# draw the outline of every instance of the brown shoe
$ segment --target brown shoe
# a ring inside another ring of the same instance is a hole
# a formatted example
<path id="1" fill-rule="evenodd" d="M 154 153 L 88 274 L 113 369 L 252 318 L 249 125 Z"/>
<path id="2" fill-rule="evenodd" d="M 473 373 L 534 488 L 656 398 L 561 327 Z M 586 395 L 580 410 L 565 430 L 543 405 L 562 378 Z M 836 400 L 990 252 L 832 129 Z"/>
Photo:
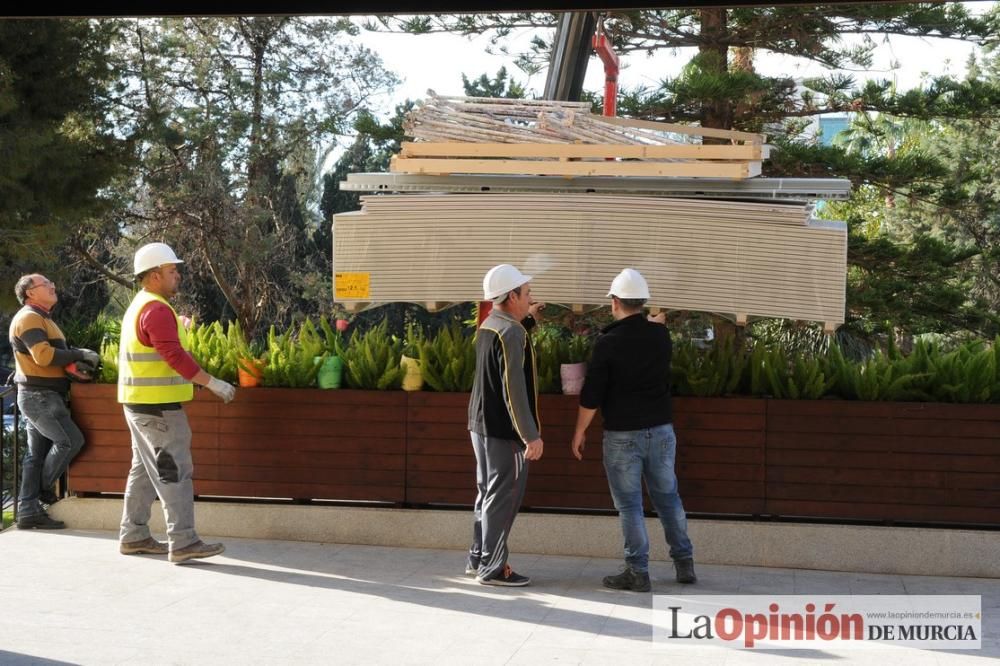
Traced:
<path id="1" fill-rule="evenodd" d="M 200 540 L 194 543 L 181 549 L 175 550 L 170 552 L 168 558 L 170 562 L 177 563 L 181 563 L 190 559 L 211 557 L 223 553 L 225 549 L 224 545 L 220 543 L 214 544 L 206 544 Z"/>
<path id="2" fill-rule="evenodd" d="M 160 555 L 168 553 L 169 549 L 166 543 L 158 541 L 151 537 L 145 539 L 126 543 L 120 543 L 120 553 L 124 555 L 147 554 Z"/>

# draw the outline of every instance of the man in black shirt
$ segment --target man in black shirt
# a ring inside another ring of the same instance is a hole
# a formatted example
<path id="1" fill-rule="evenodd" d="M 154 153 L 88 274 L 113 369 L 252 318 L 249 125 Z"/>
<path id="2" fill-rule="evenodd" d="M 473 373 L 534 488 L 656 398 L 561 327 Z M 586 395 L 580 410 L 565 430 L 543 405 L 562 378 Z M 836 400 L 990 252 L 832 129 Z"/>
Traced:
<path id="1" fill-rule="evenodd" d="M 613 280 L 608 296 L 612 299 L 613 321 L 596 341 L 581 396 L 572 448 L 577 459 L 582 459 L 586 431 L 597 410 L 601 409 L 604 426 L 603 455 L 611 493 L 620 516 L 624 538 L 626 566 L 621 574 L 604 577 L 603 584 L 610 588 L 647 592 L 651 589 L 648 567 L 649 540 L 644 521 L 642 487 L 643 479 L 663 527 L 679 583 L 695 583 L 693 548 L 688 536 L 686 516 L 678 491 L 674 469 L 676 439 L 673 428 L 670 389 L 670 368 L 672 349 L 669 331 L 658 318 L 647 319 L 643 314 L 643 306 L 650 296 L 647 283 L 638 271 L 627 267 Z"/>

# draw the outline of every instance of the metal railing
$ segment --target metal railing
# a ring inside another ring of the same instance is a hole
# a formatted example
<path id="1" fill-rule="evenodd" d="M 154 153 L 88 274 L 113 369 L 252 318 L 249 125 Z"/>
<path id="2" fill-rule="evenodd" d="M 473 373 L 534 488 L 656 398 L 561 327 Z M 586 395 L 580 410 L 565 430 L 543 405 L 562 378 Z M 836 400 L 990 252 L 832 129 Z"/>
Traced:
<path id="1" fill-rule="evenodd" d="M 17 513 L 17 500 L 19 492 L 21 448 L 21 421 L 16 399 L 18 389 L 14 386 L 0 386 L 0 405 L 3 405 L 3 422 L 0 428 L 0 531 L 16 523 Z"/>

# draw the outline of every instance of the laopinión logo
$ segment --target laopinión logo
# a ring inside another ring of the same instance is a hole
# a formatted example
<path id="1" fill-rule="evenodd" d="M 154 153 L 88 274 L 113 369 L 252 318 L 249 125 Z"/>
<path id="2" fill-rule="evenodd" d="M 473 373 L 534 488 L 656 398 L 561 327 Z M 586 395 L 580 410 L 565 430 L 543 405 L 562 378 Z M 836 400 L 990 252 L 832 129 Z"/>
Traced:
<path id="1" fill-rule="evenodd" d="M 880 644 L 936 649 L 981 649 L 982 624 L 980 595 L 799 595 L 683 596 L 655 595 L 653 606 L 654 642 L 673 646 L 711 645 L 753 649 L 871 648 Z"/>

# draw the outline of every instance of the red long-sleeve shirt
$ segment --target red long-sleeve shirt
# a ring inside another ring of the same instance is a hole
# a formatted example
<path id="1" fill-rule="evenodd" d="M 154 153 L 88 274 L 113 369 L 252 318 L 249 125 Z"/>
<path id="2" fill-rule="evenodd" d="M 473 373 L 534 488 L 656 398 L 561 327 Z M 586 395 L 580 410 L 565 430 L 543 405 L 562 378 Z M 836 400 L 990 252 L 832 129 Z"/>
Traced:
<path id="1" fill-rule="evenodd" d="M 153 347 L 170 367 L 187 380 L 192 380 L 201 369 L 192 356 L 181 347 L 177 331 L 177 321 L 171 308 L 160 302 L 151 302 L 144 307 L 138 318 L 137 337 L 143 345 Z"/>

